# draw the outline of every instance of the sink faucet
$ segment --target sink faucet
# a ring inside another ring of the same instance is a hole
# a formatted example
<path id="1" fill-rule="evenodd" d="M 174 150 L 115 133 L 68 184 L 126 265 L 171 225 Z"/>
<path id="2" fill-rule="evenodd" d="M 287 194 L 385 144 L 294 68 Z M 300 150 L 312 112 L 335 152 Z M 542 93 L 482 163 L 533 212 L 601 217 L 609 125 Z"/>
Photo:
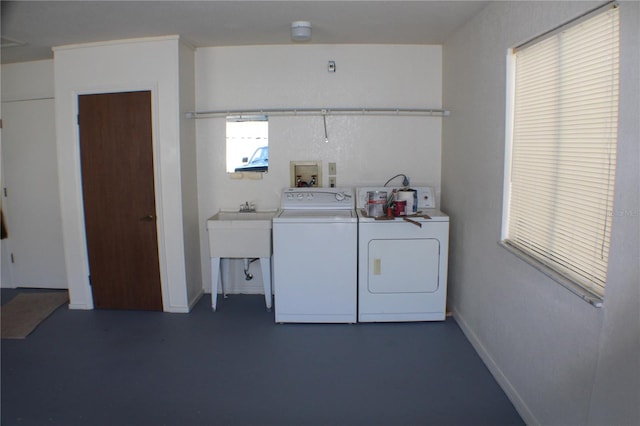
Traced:
<path id="1" fill-rule="evenodd" d="M 240 205 L 239 213 L 240 212 L 244 212 L 246 213 L 251 212 L 255 212 L 256 210 L 254 203 L 249 203 L 247 200 L 245 203 Z"/>

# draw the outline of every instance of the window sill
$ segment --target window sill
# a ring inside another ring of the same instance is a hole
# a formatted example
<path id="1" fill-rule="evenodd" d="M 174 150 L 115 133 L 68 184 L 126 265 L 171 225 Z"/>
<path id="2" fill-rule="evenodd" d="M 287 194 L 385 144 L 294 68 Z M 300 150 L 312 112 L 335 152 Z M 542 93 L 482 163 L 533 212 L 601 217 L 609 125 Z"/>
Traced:
<path id="1" fill-rule="evenodd" d="M 527 263 L 571 292 L 579 297 L 584 301 L 596 308 L 602 308 L 603 298 L 589 291 L 580 285 L 566 277 L 522 251 L 501 240 L 498 244 L 509 252 Z"/>
<path id="2" fill-rule="evenodd" d="M 230 179 L 235 180 L 243 180 L 241 179 L 250 180 L 262 180 L 264 172 L 231 172 L 227 174 L 229 175 Z"/>

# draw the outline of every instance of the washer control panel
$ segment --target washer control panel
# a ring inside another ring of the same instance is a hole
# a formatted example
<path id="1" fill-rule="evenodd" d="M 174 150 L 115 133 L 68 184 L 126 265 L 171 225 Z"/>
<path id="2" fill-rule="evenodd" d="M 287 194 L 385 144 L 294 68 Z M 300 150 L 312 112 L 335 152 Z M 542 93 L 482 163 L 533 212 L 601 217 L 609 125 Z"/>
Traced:
<path id="1" fill-rule="evenodd" d="M 318 210 L 327 209 L 355 209 L 355 200 L 353 188 L 285 188 L 282 193 L 281 206 L 282 209 L 314 209 Z"/>

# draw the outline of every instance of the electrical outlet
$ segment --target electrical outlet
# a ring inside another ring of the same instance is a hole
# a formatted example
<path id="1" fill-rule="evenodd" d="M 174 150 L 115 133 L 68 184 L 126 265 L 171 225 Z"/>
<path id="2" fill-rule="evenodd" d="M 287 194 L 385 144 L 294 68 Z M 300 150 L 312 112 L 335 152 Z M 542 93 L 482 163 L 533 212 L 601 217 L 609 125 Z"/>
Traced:
<path id="1" fill-rule="evenodd" d="M 336 171 L 336 164 L 335 162 L 331 162 L 329 163 L 328 164 L 328 173 L 330 176 L 334 176 L 337 174 Z"/>

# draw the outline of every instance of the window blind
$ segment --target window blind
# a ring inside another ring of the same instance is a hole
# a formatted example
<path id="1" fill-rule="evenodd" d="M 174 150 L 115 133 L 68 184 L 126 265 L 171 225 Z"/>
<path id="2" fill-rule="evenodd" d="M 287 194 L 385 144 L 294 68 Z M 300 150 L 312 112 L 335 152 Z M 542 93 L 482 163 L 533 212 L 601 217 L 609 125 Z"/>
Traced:
<path id="1" fill-rule="evenodd" d="M 604 295 L 608 262 L 616 159 L 618 109 L 619 13 L 616 5 L 609 5 L 606 9 L 561 30 L 552 32 L 534 43 L 529 43 L 515 52 L 515 74 L 507 229 L 505 242 L 523 251 L 570 280 L 600 297 Z"/>

